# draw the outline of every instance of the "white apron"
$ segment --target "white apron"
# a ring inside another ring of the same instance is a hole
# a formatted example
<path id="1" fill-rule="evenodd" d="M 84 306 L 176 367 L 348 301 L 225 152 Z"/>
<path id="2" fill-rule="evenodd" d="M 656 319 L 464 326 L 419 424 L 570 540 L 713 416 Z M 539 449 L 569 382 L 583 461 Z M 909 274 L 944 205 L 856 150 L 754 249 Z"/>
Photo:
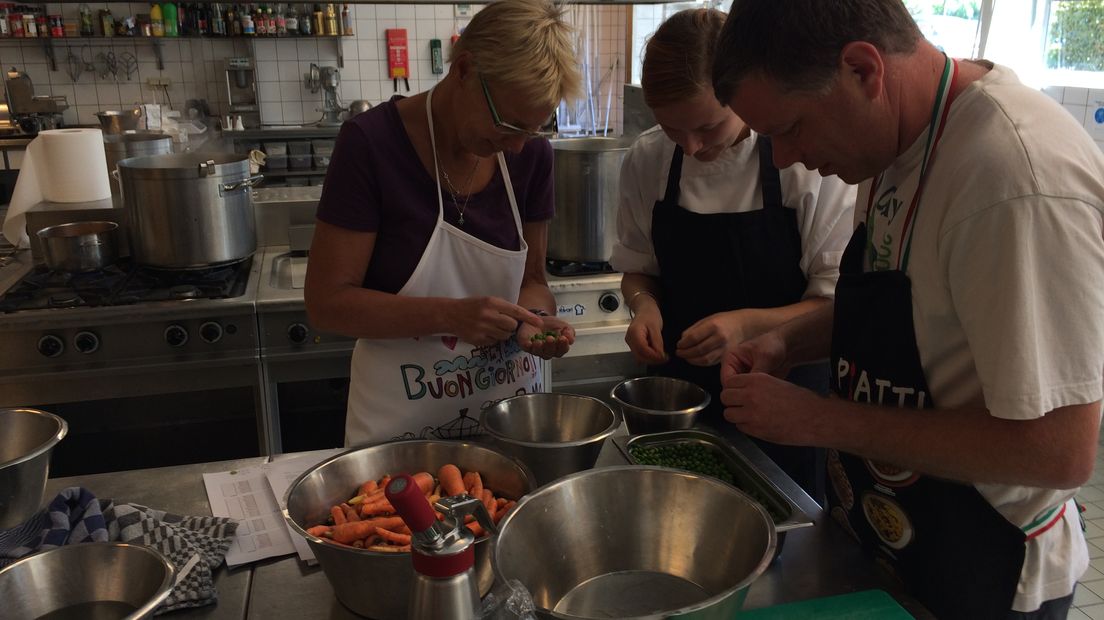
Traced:
<path id="1" fill-rule="evenodd" d="M 538 358 L 521 350 L 514 338 L 484 348 L 460 341 L 453 335 L 444 334 L 400 339 L 359 339 L 353 352 L 345 437 L 346 446 L 400 438 L 461 438 L 477 434 L 480 409 L 504 398 L 542 390 Z M 439 210 L 436 225 L 418 265 L 398 294 L 409 297 L 451 297 L 495 296 L 516 304 L 525 268 L 528 247 L 523 236 L 520 216 L 504 157 L 499 152 L 498 161 L 520 240 L 520 250 L 505 250 L 474 237 L 445 221 L 431 109 L 432 88 L 427 96 L 426 107 L 437 182 Z"/>

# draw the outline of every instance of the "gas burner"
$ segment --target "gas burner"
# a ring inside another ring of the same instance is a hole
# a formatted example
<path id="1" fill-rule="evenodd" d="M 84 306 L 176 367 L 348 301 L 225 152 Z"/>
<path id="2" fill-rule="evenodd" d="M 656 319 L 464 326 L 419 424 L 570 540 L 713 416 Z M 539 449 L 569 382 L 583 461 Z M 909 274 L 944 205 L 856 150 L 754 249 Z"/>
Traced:
<path id="1" fill-rule="evenodd" d="M 549 274 L 559 277 L 565 277 L 607 274 L 616 272 L 608 262 L 581 262 L 552 259 L 546 259 L 546 268 Z"/>
<path id="2" fill-rule="evenodd" d="M 125 260 L 97 272 L 72 274 L 55 272 L 42 268 L 32 271 L 0 297 L 0 313 L 47 308 L 114 306 L 156 301 L 233 298 L 243 294 L 247 285 L 252 259 L 198 270 L 170 271 L 148 269 Z"/>
<path id="3" fill-rule="evenodd" d="M 168 293 L 170 298 L 175 299 L 193 299 L 200 296 L 200 291 L 195 285 L 178 285 L 170 287 Z"/>
<path id="4" fill-rule="evenodd" d="M 48 303 L 49 307 L 60 308 L 75 307 L 81 305 L 82 299 L 76 292 L 70 291 L 65 291 L 51 294 L 48 299 Z"/>

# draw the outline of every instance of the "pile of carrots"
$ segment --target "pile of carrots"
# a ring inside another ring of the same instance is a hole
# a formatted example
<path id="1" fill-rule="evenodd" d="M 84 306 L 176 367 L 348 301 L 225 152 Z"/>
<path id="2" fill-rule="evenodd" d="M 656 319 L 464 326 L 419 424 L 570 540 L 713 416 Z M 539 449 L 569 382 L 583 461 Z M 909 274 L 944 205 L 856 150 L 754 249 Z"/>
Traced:
<path id="1" fill-rule="evenodd" d="M 411 545 L 411 531 L 394 510 L 384 493 L 391 476 L 386 474 L 381 479 L 365 481 L 347 501 L 331 507 L 331 518 L 327 523 L 314 526 L 307 530 L 311 535 L 339 544 L 379 552 L 409 552 Z M 455 464 L 447 464 L 438 469 L 436 481 L 429 472 L 420 472 L 412 476 L 431 507 L 440 498 L 466 493 L 481 500 L 496 524 L 517 502 L 496 496 L 491 490 L 483 486 L 482 478 L 477 471 L 462 472 Z M 477 538 L 484 534 L 483 528 L 469 515 L 465 524 Z M 437 511 L 438 520 L 444 519 L 444 515 Z"/>

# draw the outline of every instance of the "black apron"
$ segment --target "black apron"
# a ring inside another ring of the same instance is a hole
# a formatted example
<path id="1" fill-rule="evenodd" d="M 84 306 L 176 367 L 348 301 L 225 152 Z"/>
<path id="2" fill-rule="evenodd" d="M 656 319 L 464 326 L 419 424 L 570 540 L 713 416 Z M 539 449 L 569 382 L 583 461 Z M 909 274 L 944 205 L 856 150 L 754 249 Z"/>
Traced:
<path id="1" fill-rule="evenodd" d="M 940 619 L 973 619 L 1006 618 L 1011 610 L 1025 555 L 1025 534 L 996 511 L 973 486 L 916 474 L 891 465 L 829 450 L 830 503 L 833 516 L 856 535 L 865 548 L 901 579 L 910 592 Z M 832 389 L 847 400 L 903 407 L 901 415 L 908 415 L 908 409 L 934 406 L 920 361 L 913 324 L 910 278 L 901 270 L 863 272 L 863 255 L 866 245 L 866 225 L 860 223 L 844 253 L 836 290 L 832 346 Z"/>
<path id="2" fill-rule="evenodd" d="M 654 374 L 681 378 L 701 386 L 711 394 L 711 404 L 698 419 L 725 434 L 739 432 L 723 419 L 719 365 L 705 367 L 692 365 L 673 355 L 683 332 L 699 320 L 716 313 L 740 309 L 778 307 L 800 302 L 808 282 L 800 266 L 802 250 L 795 209 L 784 208 L 778 169 L 773 164 L 770 140 L 761 136 L 757 140 L 763 209 L 745 212 L 706 214 L 693 213 L 679 205 L 683 150 L 676 144 L 664 197 L 654 205 L 652 216 L 652 241 L 660 272 L 660 309 L 663 319 L 662 337 L 669 361 L 649 369 Z M 752 438 L 766 454 L 809 493 L 818 493 L 818 460 L 813 448 L 784 446 Z M 788 379 L 823 394 L 828 391 L 828 365 L 816 364 L 797 368 Z"/>

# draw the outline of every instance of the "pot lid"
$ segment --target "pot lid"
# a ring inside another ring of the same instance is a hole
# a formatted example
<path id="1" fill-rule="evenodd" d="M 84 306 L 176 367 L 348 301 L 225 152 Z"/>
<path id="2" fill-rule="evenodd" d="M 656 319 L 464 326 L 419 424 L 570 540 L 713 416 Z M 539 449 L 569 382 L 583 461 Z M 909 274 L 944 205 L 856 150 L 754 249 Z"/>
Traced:
<path id="1" fill-rule="evenodd" d="M 174 153 L 126 158 L 118 162 L 120 174 L 137 178 L 176 179 L 194 179 L 210 177 L 223 177 L 227 176 L 244 177 L 249 175 L 249 163 L 247 155 L 228 153 L 211 153 L 207 154 L 185 153 Z"/>

